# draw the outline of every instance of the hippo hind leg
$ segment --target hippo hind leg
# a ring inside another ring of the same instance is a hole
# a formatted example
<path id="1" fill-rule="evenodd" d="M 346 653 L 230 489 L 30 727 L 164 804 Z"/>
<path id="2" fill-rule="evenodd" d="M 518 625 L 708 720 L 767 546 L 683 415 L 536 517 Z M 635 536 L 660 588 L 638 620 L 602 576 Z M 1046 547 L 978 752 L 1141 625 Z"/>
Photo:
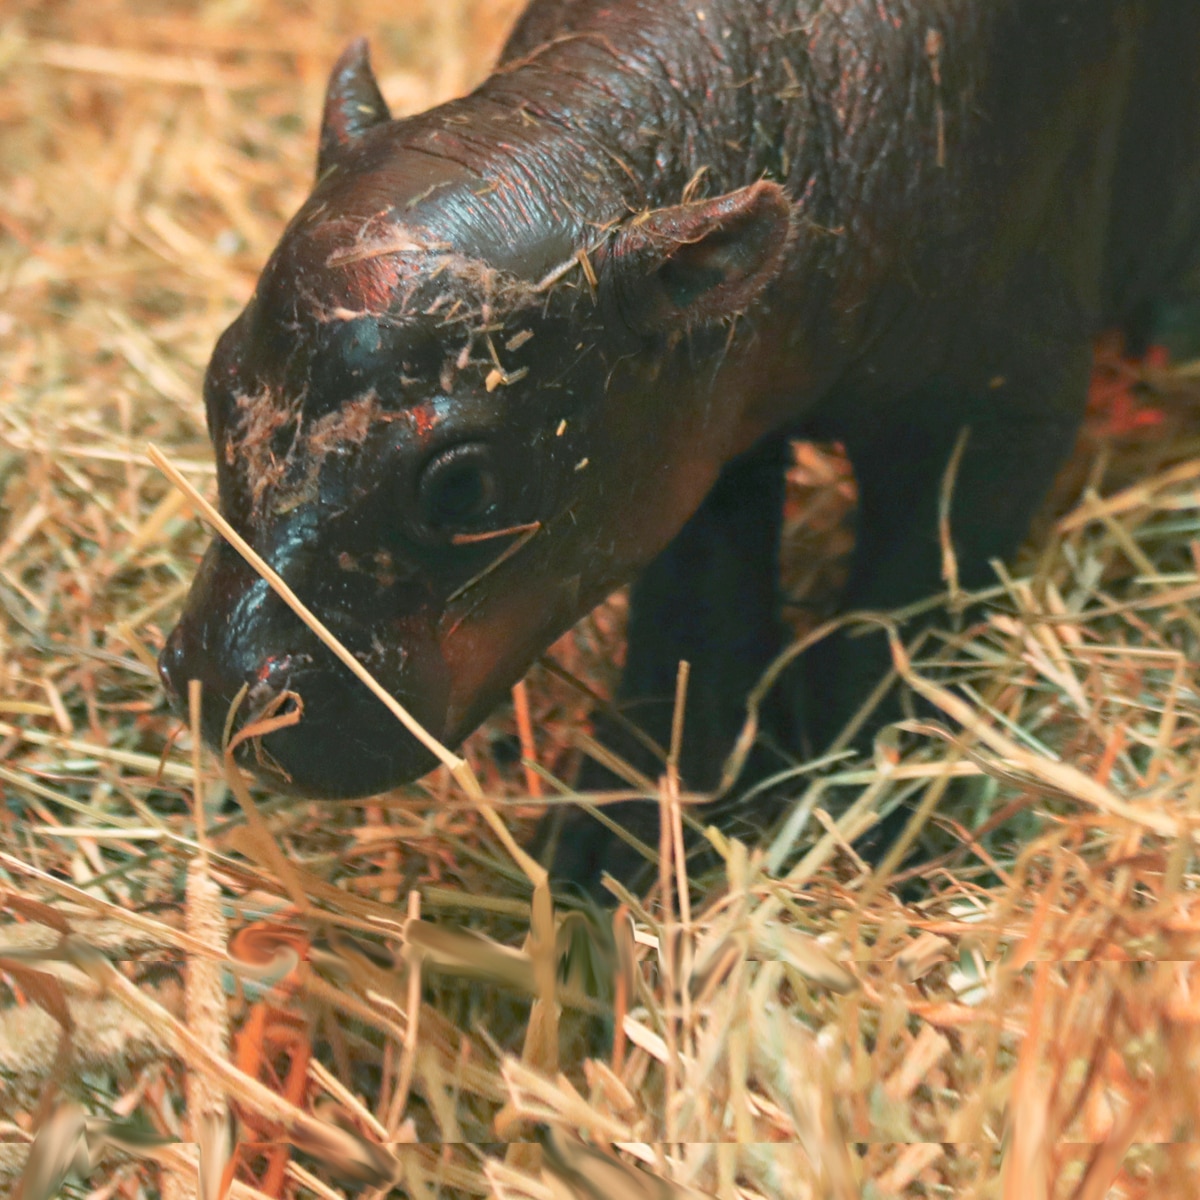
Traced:
<path id="1" fill-rule="evenodd" d="M 859 484 L 855 551 L 842 609 L 888 612 L 934 595 L 943 589 L 938 507 L 949 463 L 961 436 L 966 435 L 950 498 L 949 527 L 960 586 L 970 592 L 995 582 L 994 560 L 1008 560 L 1019 548 L 1058 471 L 1072 450 L 1086 402 L 1091 347 L 1086 344 L 1067 349 L 1022 380 L 1019 368 L 1006 377 L 1017 395 L 976 400 L 939 389 L 910 398 L 890 421 L 840 432 Z M 816 748 L 829 745 L 842 731 L 892 664 L 885 633 L 860 630 L 835 633 L 810 649 L 803 661 L 804 734 Z M 903 830 L 910 813 L 899 809 L 856 843 L 862 857 L 877 862 Z M 855 749 L 868 753 L 876 731 L 902 715 L 900 688 L 893 687 L 852 739 Z M 906 643 L 924 628 L 947 620 L 944 610 L 934 609 L 899 628 Z M 983 614 L 969 607 L 959 621 L 968 625 Z"/>

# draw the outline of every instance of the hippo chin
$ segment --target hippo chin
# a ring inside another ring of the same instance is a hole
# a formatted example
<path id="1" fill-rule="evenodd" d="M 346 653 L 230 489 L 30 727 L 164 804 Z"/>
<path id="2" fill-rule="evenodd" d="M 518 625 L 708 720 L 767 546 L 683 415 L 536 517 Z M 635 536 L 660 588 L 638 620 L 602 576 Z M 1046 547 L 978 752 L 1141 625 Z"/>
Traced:
<path id="1" fill-rule="evenodd" d="M 1200 218 L 1200 6 L 1167 0 L 708 0 L 535 0 L 517 25 L 497 70 L 474 94 L 404 120 L 391 120 L 360 41 L 340 58 L 328 88 L 314 191 L 285 231 L 246 309 L 219 340 L 204 385 L 223 513 L 368 668 L 436 736 L 456 746 L 554 639 L 620 584 L 634 581 L 622 704 L 652 738 L 666 741 L 678 661 L 692 663 L 683 773 L 691 787 L 712 787 L 744 716 L 746 695 L 785 642 L 777 581 L 783 474 L 794 437 L 841 441 L 859 479 L 858 535 L 846 607 L 893 608 L 939 589 L 938 498 L 947 463 L 965 433 L 950 522 L 961 582 L 969 587 L 989 579 L 989 561 L 1012 554 L 1074 438 L 1085 403 L 1091 340 L 1099 328 L 1132 319 L 1194 267 Z M 300 722 L 240 751 L 274 786 L 312 796 L 362 796 L 418 777 L 433 761 L 226 545 L 211 547 L 160 665 L 175 700 L 201 679 L 205 738 L 219 745 L 236 698 L 235 725 L 283 703 L 299 706 Z M 823 642 L 766 717 L 792 749 L 821 747 L 855 709 L 887 664 L 880 636 Z M 587 881 L 606 865 L 627 869 L 608 837 L 576 827 L 558 858 L 558 871 Z"/>

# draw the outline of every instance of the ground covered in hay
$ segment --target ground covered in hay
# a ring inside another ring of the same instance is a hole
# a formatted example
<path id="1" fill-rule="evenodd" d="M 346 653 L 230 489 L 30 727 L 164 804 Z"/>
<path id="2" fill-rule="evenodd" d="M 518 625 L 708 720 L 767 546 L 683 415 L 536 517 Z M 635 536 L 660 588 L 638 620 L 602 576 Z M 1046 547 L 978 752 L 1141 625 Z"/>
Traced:
<path id="1" fill-rule="evenodd" d="M 479 790 L 441 770 L 421 784 L 361 805 L 289 804 L 227 784 L 164 705 L 153 666 L 206 538 L 187 500 L 146 457 L 154 442 L 204 495 L 214 480 L 198 391 L 206 356 L 310 183 L 323 76 L 348 36 L 371 32 L 387 98 L 403 113 L 465 88 L 485 70 L 519 4 L 514 0 L 9 0 L 0 26 L 0 1191 L 102 1197 L 437 1197 L 561 1198 L 1160 1197 L 1200 1196 L 1200 871 L 1200 369 L 1155 354 L 1136 367 L 1099 347 L 1093 419 L 1029 554 L 996 584 L 990 619 L 895 662 L 926 704 L 902 743 L 796 775 L 794 815 L 742 843 L 716 838 L 724 868 L 688 888 L 677 852 L 682 815 L 670 777 L 661 787 L 664 862 L 656 891 L 602 918 L 553 906 L 507 830 L 526 840 L 539 806 L 564 794 L 585 739 L 587 700 L 569 677 L 607 691 L 620 653 L 620 602 L 588 619 L 466 748 Z M 803 627 L 824 615 L 848 537 L 841 524 L 853 487 L 837 456 L 801 448 L 793 478 L 790 581 Z M 867 820 L 902 801 L 929 818 L 919 874 L 864 868 L 848 844 Z"/>

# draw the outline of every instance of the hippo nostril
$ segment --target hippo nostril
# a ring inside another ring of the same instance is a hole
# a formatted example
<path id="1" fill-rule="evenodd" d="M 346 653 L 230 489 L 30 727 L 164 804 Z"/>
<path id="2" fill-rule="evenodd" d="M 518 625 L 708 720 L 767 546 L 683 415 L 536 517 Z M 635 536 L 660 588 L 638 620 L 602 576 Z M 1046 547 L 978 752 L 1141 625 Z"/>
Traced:
<path id="1" fill-rule="evenodd" d="M 158 663 L 158 671 L 161 683 L 168 697 L 173 703 L 178 700 L 181 694 L 176 682 L 182 673 L 184 662 L 184 649 L 181 627 L 177 625 L 168 638 L 159 656 Z"/>

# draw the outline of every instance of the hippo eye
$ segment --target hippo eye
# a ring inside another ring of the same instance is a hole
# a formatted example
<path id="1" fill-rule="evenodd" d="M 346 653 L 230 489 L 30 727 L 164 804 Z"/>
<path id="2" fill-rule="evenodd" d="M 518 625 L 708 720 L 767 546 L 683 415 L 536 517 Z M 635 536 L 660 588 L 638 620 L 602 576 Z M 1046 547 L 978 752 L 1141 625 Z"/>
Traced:
<path id="1" fill-rule="evenodd" d="M 420 479 L 418 494 L 421 519 L 428 528 L 441 532 L 479 527 L 493 513 L 499 503 L 500 489 L 490 449 L 482 443 L 464 443 L 440 453 L 425 466 Z"/>

